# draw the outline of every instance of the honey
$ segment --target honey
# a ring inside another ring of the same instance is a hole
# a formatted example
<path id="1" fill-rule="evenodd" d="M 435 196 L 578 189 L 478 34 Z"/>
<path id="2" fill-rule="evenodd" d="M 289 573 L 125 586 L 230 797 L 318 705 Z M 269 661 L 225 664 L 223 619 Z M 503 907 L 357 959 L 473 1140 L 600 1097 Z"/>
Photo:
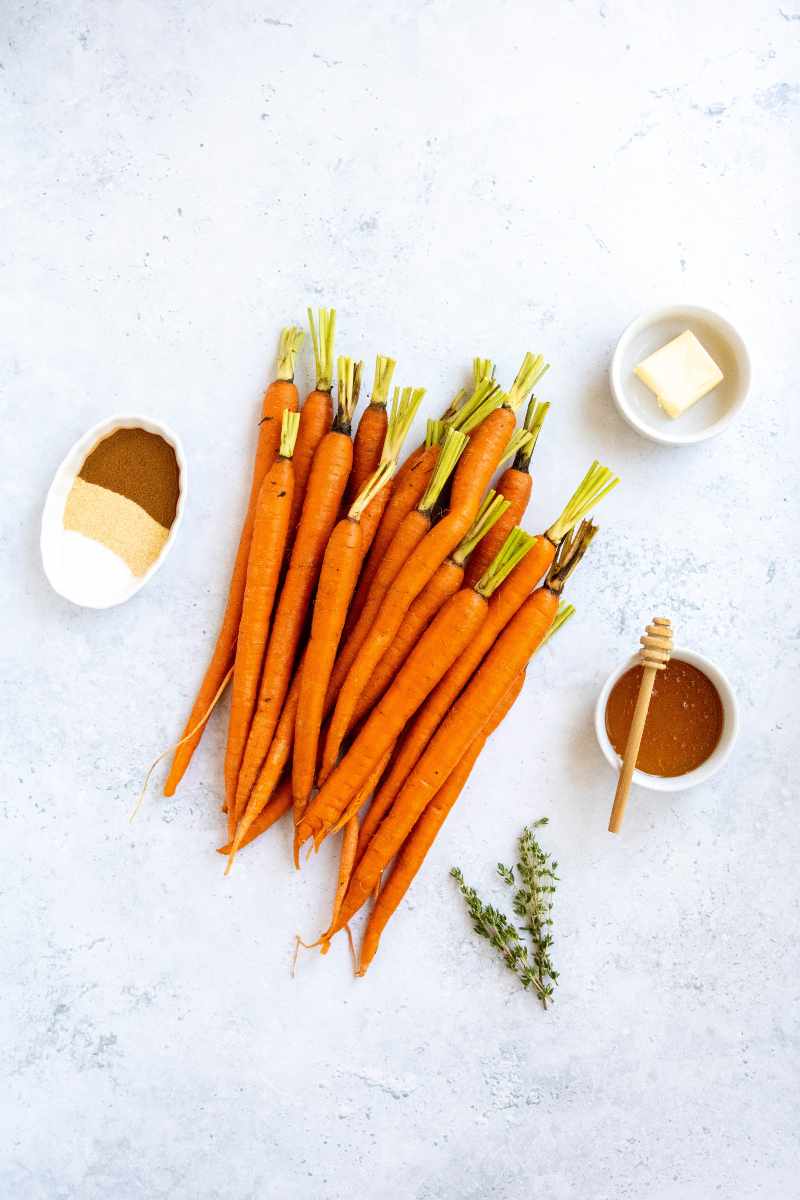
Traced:
<path id="1" fill-rule="evenodd" d="M 682 660 L 672 658 L 664 670 L 657 673 L 636 766 L 645 773 L 665 777 L 673 777 L 685 774 L 697 768 L 710 757 L 719 742 L 723 728 L 722 702 L 715 686 L 701 670 Z M 607 734 L 616 752 L 623 757 L 644 668 L 635 666 L 623 674 L 611 690 L 606 707 L 605 719 Z"/>

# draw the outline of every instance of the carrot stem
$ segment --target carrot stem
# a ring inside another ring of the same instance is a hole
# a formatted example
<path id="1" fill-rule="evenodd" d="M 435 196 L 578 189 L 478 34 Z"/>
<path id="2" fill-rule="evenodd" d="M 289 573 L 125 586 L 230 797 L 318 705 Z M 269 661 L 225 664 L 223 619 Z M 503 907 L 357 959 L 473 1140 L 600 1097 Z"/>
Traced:
<path id="1" fill-rule="evenodd" d="M 472 393 L 461 406 L 453 417 L 448 420 L 449 426 L 468 434 L 492 411 L 500 406 L 506 398 L 492 379 L 483 378 L 476 383 Z"/>
<path id="2" fill-rule="evenodd" d="M 510 501 L 499 495 L 493 490 L 489 490 L 484 497 L 473 524 L 461 542 L 451 556 L 452 561 L 461 567 L 479 542 L 493 527 L 510 506 Z"/>
<path id="3" fill-rule="evenodd" d="M 504 468 L 506 464 L 515 460 L 520 453 L 524 453 L 532 439 L 531 433 L 523 428 L 515 430 L 506 446 L 499 464 L 497 468 Z"/>
<path id="4" fill-rule="evenodd" d="M 609 468 L 602 466 L 595 460 L 589 469 L 560 516 L 544 534 L 554 544 L 559 543 L 565 535 L 581 521 L 595 505 L 607 495 L 620 481 Z"/>
<path id="5" fill-rule="evenodd" d="M 495 369 L 492 359 L 476 357 L 473 360 L 473 375 L 474 385 L 476 386 L 484 379 L 494 379 Z"/>
<path id="6" fill-rule="evenodd" d="M 534 355 L 530 352 L 526 352 L 522 364 L 508 393 L 506 404 L 513 410 L 517 409 L 526 395 L 531 392 L 538 381 L 549 368 L 542 355 Z"/>
<path id="7" fill-rule="evenodd" d="M 460 388 L 451 401 L 448 406 L 442 414 L 440 420 L 447 421 L 451 419 L 459 411 L 467 397 L 467 392 L 465 388 Z"/>
<path id="8" fill-rule="evenodd" d="M 283 412 L 279 448 L 279 456 L 283 458 L 289 458 L 293 457 L 300 421 L 300 413 L 287 409 Z"/>
<path id="9" fill-rule="evenodd" d="M 276 378 L 283 381 L 292 381 L 294 377 L 296 358 L 305 336 L 302 328 L 291 326 L 282 330 L 280 334 Z"/>
<path id="10" fill-rule="evenodd" d="M 401 389 L 395 387 L 390 409 L 388 427 L 380 462 L 396 460 L 426 392 L 426 388 L 414 388 L 408 387 Z"/>
<path id="11" fill-rule="evenodd" d="M 475 585 L 475 590 L 487 600 L 528 552 L 536 540 L 535 535 L 531 535 L 516 526 L 509 533 L 492 562 Z"/>
<path id="12" fill-rule="evenodd" d="M 337 432 L 350 435 L 352 418 L 359 399 L 363 366 L 363 362 L 354 362 L 349 356 L 339 356 L 337 360 L 337 398 L 338 406 L 333 428 Z"/>
<path id="13" fill-rule="evenodd" d="M 371 404 L 386 407 L 389 391 L 396 366 L 396 360 L 386 356 L 378 354 L 376 357 L 375 372 L 371 397 Z"/>
<path id="14" fill-rule="evenodd" d="M 562 601 L 559 604 L 556 615 L 550 628 L 543 639 L 542 646 L 561 628 L 575 615 L 575 607 L 570 603 Z"/>
<path id="15" fill-rule="evenodd" d="M 313 310 L 309 307 L 307 311 L 311 333 L 316 372 L 316 390 L 331 392 L 333 380 L 333 353 L 336 317 L 336 309 L 320 308 L 318 312 L 318 328 L 314 321 Z"/>
<path id="16" fill-rule="evenodd" d="M 449 427 L 446 434 L 431 478 L 418 506 L 418 511 L 424 514 L 431 513 L 445 485 L 456 465 L 467 443 L 467 436 L 463 433 Z"/>
<path id="17" fill-rule="evenodd" d="M 533 394 L 530 398 L 523 426 L 531 435 L 530 441 L 523 447 L 518 450 L 513 463 L 514 470 L 528 472 L 531 458 L 539 437 L 543 423 L 550 406 L 549 402 L 539 402 Z"/>

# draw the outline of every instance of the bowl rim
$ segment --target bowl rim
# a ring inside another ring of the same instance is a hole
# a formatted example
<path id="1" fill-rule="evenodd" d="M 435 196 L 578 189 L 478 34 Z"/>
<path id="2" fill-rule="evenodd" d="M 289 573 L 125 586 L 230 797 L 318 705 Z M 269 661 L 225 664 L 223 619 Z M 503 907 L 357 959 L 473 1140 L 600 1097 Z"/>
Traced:
<path id="1" fill-rule="evenodd" d="M 677 646 L 673 650 L 670 658 L 685 661 L 703 671 L 717 688 L 723 707 L 723 730 L 718 744 L 708 759 L 695 769 L 680 776 L 664 777 L 651 775 L 636 769 L 633 774 L 633 783 L 648 790 L 664 792 L 683 791 L 708 781 L 719 773 L 727 762 L 739 734 L 739 715 L 735 692 L 726 675 L 716 664 L 703 655 L 686 647 Z M 635 652 L 609 674 L 599 693 L 595 706 L 594 715 L 595 734 L 601 751 L 611 767 L 618 773 L 621 762 L 608 737 L 605 725 L 605 711 L 608 697 L 615 683 L 626 671 L 640 662 L 639 654 Z"/>
<path id="2" fill-rule="evenodd" d="M 75 441 L 62 457 L 55 471 L 47 491 L 41 515 L 39 544 L 44 574 L 55 592 L 76 606 L 98 610 L 115 607 L 129 600 L 143 588 L 161 567 L 171 549 L 184 516 L 188 483 L 188 468 L 182 442 L 178 434 L 168 425 L 158 418 L 141 413 L 116 413 L 96 423 Z M 179 471 L 179 491 L 175 517 L 159 556 L 143 575 L 135 579 L 134 585 L 124 596 L 107 603 L 93 603 L 75 599 L 63 591 L 50 576 L 46 551 L 47 523 L 53 507 L 58 501 L 59 486 L 65 470 L 71 469 L 70 464 L 80 455 L 80 463 L 72 473 L 73 479 L 90 450 L 99 442 L 119 428 L 143 428 L 150 432 L 155 432 L 169 442 L 174 450 Z"/>
<path id="3" fill-rule="evenodd" d="M 695 304 L 669 304 L 640 314 L 625 327 L 616 344 L 609 367 L 610 388 L 616 408 L 625 421 L 642 436 L 661 445 L 680 446 L 697 444 L 720 434 L 729 426 L 747 402 L 752 388 L 752 363 L 745 341 L 732 321 L 718 310 Z M 622 357 L 630 342 L 641 330 L 658 321 L 668 319 L 678 315 L 701 317 L 721 327 L 737 359 L 742 376 L 742 384 L 736 397 L 724 415 L 703 430 L 692 433 L 682 433 L 678 430 L 673 434 L 654 429 L 639 418 L 628 404 L 622 378 Z"/>

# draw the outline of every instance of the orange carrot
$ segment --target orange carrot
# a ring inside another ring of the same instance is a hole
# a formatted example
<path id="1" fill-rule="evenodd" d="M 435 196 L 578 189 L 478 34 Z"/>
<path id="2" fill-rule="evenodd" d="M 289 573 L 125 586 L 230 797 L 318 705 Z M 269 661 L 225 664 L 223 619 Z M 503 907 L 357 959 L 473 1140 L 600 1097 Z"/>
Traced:
<path id="1" fill-rule="evenodd" d="M 398 851 L 429 803 L 483 728 L 517 676 L 525 669 L 528 661 L 551 627 L 558 607 L 558 595 L 597 530 L 585 522 L 576 534 L 568 535 L 560 545 L 545 584 L 529 597 L 497 640 L 482 665 L 449 714 L 423 754 L 355 869 L 337 920 L 323 936 L 327 939 L 349 922 L 372 893 L 381 874 Z"/>
<path id="2" fill-rule="evenodd" d="M 393 473 L 401 446 L 422 397 L 422 389 L 404 389 L 402 400 L 396 395 L 378 466 L 364 484 L 346 517 L 338 522 L 325 550 L 313 612 L 310 641 L 304 654 L 295 730 L 292 779 L 296 818 L 302 813 L 312 790 L 316 766 L 319 735 L 328 685 L 346 614 L 363 558 L 361 519 L 365 511 Z"/>
<path id="3" fill-rule="evenodd" d="M 382 933 L 420 870 L 427 853 L 459 796 L 487 740 L 501 722 L 521 691 L 525 676 L 524 670 L 516 678 L 498 704 L 485 727 L 475 738 L 418 819 L 397 857 L 388 880 L 382 886 L 377 900 L 369 916 L 362 943 L 357 974 L 361 977 L 365 974 L 377 951 Z M 343 896 L 336 907 L 331 925 L 335 925 L 342 902 Z"/>
<path id="4" fill-rule="evenodd" d="M 416 508 L 429 484 L 439 453 L 438 445 L 422 446 L 412 453 L 400 469 L 394 479 L 390 497 L 376 533 L 355 594 L 348 623 L 348 633 L 364 607 L 373 581 L 388 548 L 405 516 Z"/>
<path id="5" fill-rule="evenodd" d="M 450 431 L 456 425 L 464 432 L 472 433 L 453 477 L 450 512 L 430 530 L 405 561 L 384 598 L 338 695 L 325 748 L 324 762 L 329 769 L 336 760 L 360 696 L 381 659 L 393 640 L 410 605 L 429 581 L 440 564 L 461 540 L 474 520 L 484 493 L 513 432 L 515 409 L 546 367 L 542 359 L 527 354 L 508 396 L 503 396 L 485 379 L 453 419 Z"/>
<path id="6" fill-rule="evenodd" d="M 524 683 L 526 673 L 524 669 L 514 680 L 492 714 L 488 723 L 473 741 L 419 818 L 396 859 L 389 879 L 382 887 L 378 898 L 370 914 L 362 945 L 358 974 L 363 975 L 375 956 L 383 930 L 416 876 L 429 849 L 460 794 L 487 740 L 501 723 L 516 700 Z M 561 603 L 552 625 L 542 644 L 550 639 L 574 614 L 574 606 Z M 356 860 L 360 857 L 357 847 Z"/>
<path id="7" fill-rule="evenodd" d="M 336 316 L 335 309 L 320 308 L 318 312 L 318 331 L 313 316 L 313 311 L 309 307 L 308 316 L 315 362 L 316 380 L 315 388 L 309 393 L 301 409 L 299 430 L 294 455 L 295 479 L 295 490 L 290 519 L 290 535 L 294 535 L 299 522 L 312 463 L 318 447 L 323 438 L 330 430 L 334 415 L 331 395 L 334 363 L 333 356 Z"/>
<path id="8" fill-rule="evenodd" d="M 290 779 L 286 776 L 280 783 L 270 801 L 262 810 L 256 820 L 250 825 L 239 846 L 239 851 L 274 825 L 285 813 L 291 809 L 292 799 Z M 233 841 L 229 841 L 225 846 L 218 848 L 218 853 L 229 856 L 233 847 Z"/>
<path id="9" fill-rule="evenodd" d="M 278 447 L 282 414 L 285 409 L 297 410 L 298 396 L 293 380 L 296 355 L 302 343 L 303 331 L 291 326 L 281 332 L 276 379 L 267 389 L 263 397 L 258 442 L 252 476 L 250 496 L 234 564 L 224 616 L 213 653 L 183 732 L 181 744 L 176 751 L 164 788 L 164 794 L 170 796 L 174 793 L 189 764 L 205 727 L 200 721 L 233 663 L 246 581 L 247 564 L 257 499 L 264 476 L 273 461 Z M 189 739 L 186 735 L 194 728 L 197 732 Z"/>
<path id="10" fill-rule="evenodd" d="M 348 506 L 352 505 L 367 480 L 377 469 L 381 458 L 388 427 L 387 400 L 396 363 L 393 359 L 379 354 L 376 359 L 375 374 L 370 404 L 363 410 L 353 442 L 353 466 L 346 495 Z"/>
<path id="11" fill-rule="evenodd" d="M 465 565 L 505 513 L 510 503 L 490 490 L 485 497 L 472 528 L 456 549 L 439 567 L 429 582 L 410 607 L 393 642 L 383 656 L 356 707 L 352 722 L 353 726 L 370 710 L 386 689 L 424 631 L 446 601 L 459 590 L 465 580 Z"/>
<path id="12" fill-rule="evenodd" d="M 531 495 L 532 483 L 529 463 L 550 404 L 537 402 L 532 395 L 528 405 L 523 430 L 530 435 L 523 443 L 514 445 L 515 456 L 507 446 L 506 459 L 513 457 L 513 463 L 501 475 L 496 486 L 497 493 L 509 500 L 509 506 L 504 515 L 471 555 L 465 574 L 468 584 L 476 582 L 491 562 L 511 528 L 521 523 Z"/>
<path id="13" fill-rule="evenodd" d="M 406 515 L 387 549 L 373 581 L 367 600 L 343 650 L 342 659 L 355 662 L 370 634 L 375 617 L 388 593 L 389 594 L 409 557 L 431 529 L 433 511 L 442 490 L 466 444 L 466 435 L 449 429 L 430 482 L 417 507 Z M 327 733 L 323 754 L 321 779 L 325 778 L 336 763 L 343 739 L 351 725 L 358 695 L 352 697 L 348 691 L 344 701 L 339 688 L 333 716 Z"/>
<path id="14" fill-rule="evenodd" d="M 256 701 L 270 618 L 283 562 L 294 483 L 292 458 L 299 420 L 298 413 L 286 410 L 283 415 L 279 454 L 265 476 L 257 500 L 246 579 L 245 592 L 237 641 L 225 765 L 226 793 L 229 817 L 229 834 L 235 829 L 234 795 L 239 768 Z"/>
<path id="15" fill-rule="evenodd" d="M 477 589 L 463 588 L 446 602 L 420 639 L 390 686 L 357 735 L 347 753 L 327 778 L 297 827 L 296 849 L 313 836 L 317 847 L 336 823 L 352 798 L 399 734 L 408 720 L 474 636 L 488 612 L 488 597 L 529 548 L 533 539 L 516 529 Z"/>
<path id="16" fill-rule="evenodd" d="M 350 359 L 339 358 L 339 407 L 333 429 L 324 437 L 317 450 L 309 478 L 302 514 L 268 644 L 258 701 L 243 759 L 236 794 L 236 810 L 243 813 L 272 739 L 288 687 L 313 588 L 316 582 L 327 542 L 336 520 L 352 464 L 352 441 L 350 435 L 350 422 L 357 395 L 360 372 Z"/>
<path id="17" fill-rule="evenodd" d="M 557 541 L 564 537 L 618 482 L 609 470 L 594 462 L 562 513 L 546 532 L 537 538 L 532 548 L 491 597 L 488 617 L 469 646 L 432 693 L 416 715 L 375 798 L 365 823 L 374 819 L 372 813 L 382 816 L 390 807 L 403 784 L 433 735 L 499 635 L 521 606 L 552 563 Z"/>
<path id="18" fill-rule="evenodd" d="M 386 752 L 366 781 L 361 787 L 334 831 L 344 827 L 341 843 L 337 885 L 332 908 L 331 925 L 335 924 L 343 898 L 347 890 L 356 859 L 356 853 L 359 837 L 359 811 L 372 792 L 386 765 L 392 750 L 391 746 Z M 326 953 L 330 944 L 324 941 L 320 953 Z"/>

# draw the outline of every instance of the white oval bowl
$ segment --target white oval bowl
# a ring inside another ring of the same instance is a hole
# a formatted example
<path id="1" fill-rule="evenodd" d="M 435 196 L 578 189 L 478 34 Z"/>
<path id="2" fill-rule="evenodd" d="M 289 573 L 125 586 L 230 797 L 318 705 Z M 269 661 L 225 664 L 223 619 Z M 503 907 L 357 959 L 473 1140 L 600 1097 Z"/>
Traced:
<path id="1" fill-rule="evenodd" d="M 98 609 L 108 608 L 122 603 L 137 593 L 153 576 L 163 563 L 173 544 L 182 520 L 187 488 L 187 468 L 182 446 L 177 435 L 164 424 L 147 416 L 122 414 L 113 416 L 92 427 L 72 446 L 57 470 L 47 494 L 41 521 L 40 548 L 45 575 L 56 592 L 77 605 Z M 179 492 L 176 515 L 159 556 L 143 575 L 136 577 L 119 557 L 103 545 L 78 533 L 64 529 L 63 520 L 65 504 L 75 478 L 88 455 L 98 443 L 120 428 L 140 428 L 160 436 L 174 449 L 179 470 Z"/>
<path id="2" fill-rule="evenodd" d="M 694 444 L 718 435 L 728 426 L 744 405 L 751 386 L 751 362 L 744 341 L 730 322 L 714 311 L 704 307 L 675 305 L 639 316 L 625 329 L 614 351 L 609 370 L 610 387 L 616 407 L 627 423 L 643 436 L 662 444 L 677 446 Z M 661 408 L 656 397 L 634 373 L 635 365 L 688 329 L 693 332 L 724 373 L 723 381 L 678 419 L 671 419 Z"/>
<path id="3" fill-rule="evenodd" d="M 708 659 L 696 652 L 676 647 L 670 657 L 684 661 L 706 674 L 719 693 L 723 711 L 723 728 L 719 742 L 707 760 L 694 770 L 679 776 L 665 777 L 652 775 L 636 769 L 633 774 L 633 783 L 651 790 L 665 792 L 681 791 L 707 782 L 721 770 L 728 758 L 738 735 L 738 710 L 734 692 L 727 678 L 719 668 Z M 634 654 L 610 675 L 602 688 L 595 707 L 595 731 L 600 748 L 610 765 L 618 772 L 622 761 L 610 741 L 606 730 L 605 713 L 610 692 L 618 680 L 628 669 L 640 664 L 639 654 Z"/>

